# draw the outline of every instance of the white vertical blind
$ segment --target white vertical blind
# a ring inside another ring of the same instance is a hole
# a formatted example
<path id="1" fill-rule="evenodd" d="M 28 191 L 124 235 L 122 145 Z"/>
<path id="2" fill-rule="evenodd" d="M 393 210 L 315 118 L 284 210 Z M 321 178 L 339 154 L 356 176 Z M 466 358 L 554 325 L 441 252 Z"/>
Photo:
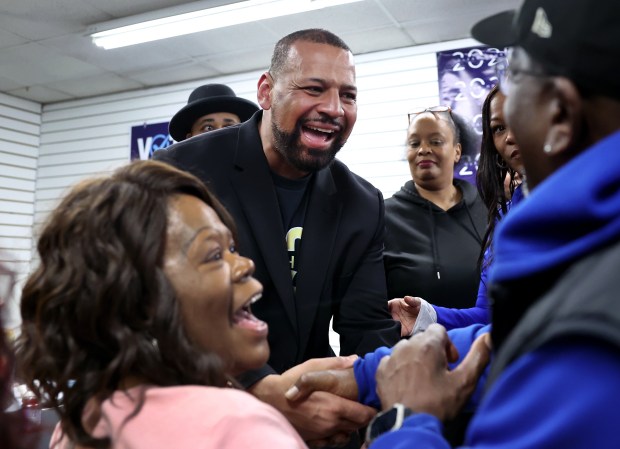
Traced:
<path id="1" fill-rule="evenodd" d="M 15 327 L 19 322 L 18 299 L 21 286 L 29 271 L 31 258 L 32 236 L 32 227 L 34 212 L 36 175 L 39 147 L 41 116 L 41 106 L 37 103 L 20 99 L 0 93 L 0 263 L 15 274 L 16 286 L 9 293 L 7 298 L 3 298 L 7 304 L 4 313 L 4 326 L 8 328 Z M 0 276 L 0 290 L 3 294 L 7 292 L 6 288 L 8 279 Z"/>

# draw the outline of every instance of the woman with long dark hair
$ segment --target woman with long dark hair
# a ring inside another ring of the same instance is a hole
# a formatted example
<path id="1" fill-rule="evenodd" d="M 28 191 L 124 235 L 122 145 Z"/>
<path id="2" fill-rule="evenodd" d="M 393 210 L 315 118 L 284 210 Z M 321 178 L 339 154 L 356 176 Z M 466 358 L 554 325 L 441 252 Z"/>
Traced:
<path id="1" fill-rule="evenodd" d="M 489 212 L 481 259 L 487 254 L 486 261 L 482 263 L 483 267 L 490 262 L 488 249 L 491 245 L 495 226 L 508 211 L 511 205 L 519 201 L 523 196 L 520 188 L 523 169 L 520 153 L 512 133 L 505 123 L 503 108 L 505 97 L 495 85 L 487 96 L 482 107 L 482 121 L 483 131 L 482 142 L 476 181 L 479 193 Z"/>
<path id="2" fill-rule="evenodd" d="M 254 264 L 236 252 L 234 224 L 228 213 L 197 178 L 160 162 L 145 161 L 127 165 L 110 176 L 86 181 L 75 187 L 52 213 L 37 242 L 40 263 L 23 288 L 21 307 L 23 328 L 19 343 L 19 353 L 28 384 L 44 404 L 54 407 L 60 415 L 60 425 L 52 439 L 51 447 L 67 448 L 75 445 L 102 448 L 128 447 L 137 448 L 181 447 L 305 447 L 304 442 L 280 413 L 246 393 L 233 388 L 235 374 L 262 366 L 268 358 L 267 325 L 252 315 L 250 305 L 261 297 L 262 285 L 252 277 Z"/>

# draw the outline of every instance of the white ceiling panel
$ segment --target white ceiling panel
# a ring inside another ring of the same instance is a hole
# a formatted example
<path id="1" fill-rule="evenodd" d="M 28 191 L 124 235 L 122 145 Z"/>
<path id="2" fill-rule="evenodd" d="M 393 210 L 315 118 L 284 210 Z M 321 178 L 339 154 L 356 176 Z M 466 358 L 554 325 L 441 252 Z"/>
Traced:
<path id="1" fill-rule="evenodd" d="M 27 86 L 23 83 L 20 83 L 10 79 L 5 78 L 1 76 L 0 77 L 0 92 L 4 92 L 7 93 L 11 91 L 14 91 Z"/>
<path id="2" fill-rule="evenodd" d="M 246 72 L 256 70 L 265 70 L 269 67 L 271 55 L 273 48 L 273 43 L 259 48 L 253 48 L 252 52 L 239 52 L 227 54 L 222 54 L 196 59 L 203 64 L 209 67 L 220 75 Z"/>
<path id="3" fill-rule="evenodd" d="M 107 15 L 103 13 L 97 8 L 86 3 L 81 0 L 4 0 L 5 5 L 0 6 L 0 29 L 9 31 L 33 41 L 83 31 L 86 24 L 107 20 Z"/>
<path id="4" fill-rule="evenodd" d="M 30 43 L 0 50 L 0 76 L 20 82 L 36 85 L 64 79 L 73 79 L 85 76 L 91 76 L 99 72 L 100 68 L 81 60 L 52 51 L 36 43 Z"/>
<path id="5" fill-rule="evenodd" d="M 186 55 L 198 58 L 208 58 L 212 56 L 218 58 L 225 57 L 230 54 L 249 53 L 250 49 L 266 46 L 273 50 L 273 45 L 277 39 L 271 31 L 266 30 L 263 22 L 259 23 L 249 23 L 221 29 L 208 31 L 172 38 L 167 40 L 171 48 L 181 52 Z M 249 40 L 248 36 L 253 36 Z"/>
<path id="6" fill-rule="evenodd" d="M 130 74 L 131 79 L 135 80 L 143 84 L 144 86 L 151 87 L 179 82 L 194 80 L 195 79 L 206 78 L 219 75 L 220 74 L 202 65 L 189 61 L 184 64 L 167 65 L 150 70 L 137 73 Z"/>
<path id="7" fill-rule="evenodd" d="M 470 26 L 466 24 L 468 22 L 464 21 L 461 23 L 453 24 L 449 30 L 443 27 L 439 26 L 437 22 L 418 23 L 414 25 L 404 24 L 403 28 L 412 38 L 418 45 L 444 41 L 469 37 L 469 30 Z"/>
<path id="8" fill-rule="evenodd" d="M 235 2 L 231 0 L 203 0 L 196 2 L 170 0 L 2 0 L 0 6 L 0 92 L 43 103 L 50 103 L 141 88 L 203 79 L 214 76 L 266 69 L 273 47 L 279 38 L 295 30 L 313 27 L 326 28 L 342 37 L 356 54 L 469 37 L 471 25 L 481 18 L 498 11 L 518 7 L 520 0 L 367 0 L 311 12 L 112 50 L 102 50 L 93 45 L 86 29 L 95 24 L 117 19 L 130 21 L 133 15 L 156 14 L 158 9 L 171 8 L 188 11 L 196 5 L 215 6 Z"/>
<path id="9" fill-rule="evenodd" d="M 336 6 L 316 11 L 266 20 L 262 22 L 273 32 L 276 40 L 280 37 L 302 28 L 325 28 L 339 35 L 344 33 L 367 29 L 380 28 L 389 25 L 395 26 L 377 2 L 367 0 L 362 2 Z"/>
<path id="10" fill-rule="evenodd" d="M 171 42 L 175 39 L 154 42 L 109 50 L 105 50 L 94 45 L 89 37 L 83 36 L 65 36 L 43 41 L 42 45 L 98 67 L 103 72 L 111 72 L 121 75 L 125 73 L 155 69 L 162 66 L 173 65 L 189 58 L 183 51 L 182 48 L 178 48 Z"/>
<path id="11" fill-rule="evenodd" d="M 7 91 L 7 94 L 37 102 L 43 104 L 73 99 L 74 96 L 68 94 L 45 86 L 39 86 L 36 85 Z"/>
<path id="12" fill-rule="evenodd" d="M 21 44 L 27 43 L 28 39 L 22 37 L 15 34 L 11 32 L 0 28 L 0 48 L 5 48 L 10 47 Z"/>
<path id="13" fill-rule="evenodd" d="M 415 43 L 407 33 L 402 28 L 390 27 L 386 27 L 347 33 L 341 36 L 347 43 L 352 50 L 357 54 L 367 53 L 384 50 L 388 48 L 399 48 L 413 45 Z"/>
<path id="14" fill-rule="evenodd" d="M 425 0 L 380 0 L 385 8 L 398 22 L 402 23 L 442 19 L 452 25 L 465 20 L 461 16 L 469 12 L 473 12 L 480 18 L 484 17 L 503 10 L 517 8 L 521 2 L 513 0 L 437 0 L 433 1 Z M 444 26 L 438 23 L 437 27 Z M 474 23 L 470 23 L 469 28 Z"/>
<path id="15" fill-rule="evenodd" d="M 101 21 L 134 15 L 188 3 L 186 0 L 133 0 L 129 1 L 125 0 L 107 0 L 103 1 L 99 0 L 84 0 L 84 3 L 89 4 L 106 13 L 109 16 Z"/>
<path id="16" fill-rule="evenodd" d="M 123 78 L 110 72 L 109 74 L 100 74 L 93 76 L 80 78 L 76 80 L 65 80 L 49 83 L 49 87 L 68 94 L 72 97 L 88 97 L 102 95 L 106 94 L 112 91 L 117 92 L 139 89 L 145 87 L 143 84 L 128 78 Z"/>

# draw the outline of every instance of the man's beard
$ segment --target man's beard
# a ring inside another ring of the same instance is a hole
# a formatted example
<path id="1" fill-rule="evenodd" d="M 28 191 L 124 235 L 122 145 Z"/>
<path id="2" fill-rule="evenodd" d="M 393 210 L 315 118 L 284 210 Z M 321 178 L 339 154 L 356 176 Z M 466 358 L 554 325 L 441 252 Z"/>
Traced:
<path id="1" fill-rule="evenodd" d="M 336 155 L 345 143 L 340 135 L 336 136 L 327 151 L 323 150 L 315 150 L 311 148 L 307 148 L 307 154 L 304 154 L 304 147 L 300 146 L 301 128 L 301 123 L 297 123 L 293 132 L 288 133 L 279 128 L 275 121 L 272 121 L 272 132 L 274 140 L 274 146 L 277 152 L 283 156 L 287 162 L 297 169 L 303 172 L 316 172 L 328 166 L 334 159 Z"/>

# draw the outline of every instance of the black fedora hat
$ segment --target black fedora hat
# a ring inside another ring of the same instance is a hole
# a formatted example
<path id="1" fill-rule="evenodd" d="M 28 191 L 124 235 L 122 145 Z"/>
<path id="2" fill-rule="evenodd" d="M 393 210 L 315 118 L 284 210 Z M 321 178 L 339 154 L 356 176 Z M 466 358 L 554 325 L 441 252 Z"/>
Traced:
<path id="1" fill-rule="evenodd" d="M 190 95 L 188 99 L 188 104 L 178 111 L 172 118 L 169 124 L 169 133 L 175 141 L 180 141 L 185 140 L 195 121 L 199 118 L 210 113 L 223 112 L 228 112 L 238 115 L 242 122 L 247 120 L 259 109 L 257 105 L 250 101 L 242 98 L 237 97 L 233 90 L 229 87 L 223 84 L 206 84 L 195 89 Z"/>

